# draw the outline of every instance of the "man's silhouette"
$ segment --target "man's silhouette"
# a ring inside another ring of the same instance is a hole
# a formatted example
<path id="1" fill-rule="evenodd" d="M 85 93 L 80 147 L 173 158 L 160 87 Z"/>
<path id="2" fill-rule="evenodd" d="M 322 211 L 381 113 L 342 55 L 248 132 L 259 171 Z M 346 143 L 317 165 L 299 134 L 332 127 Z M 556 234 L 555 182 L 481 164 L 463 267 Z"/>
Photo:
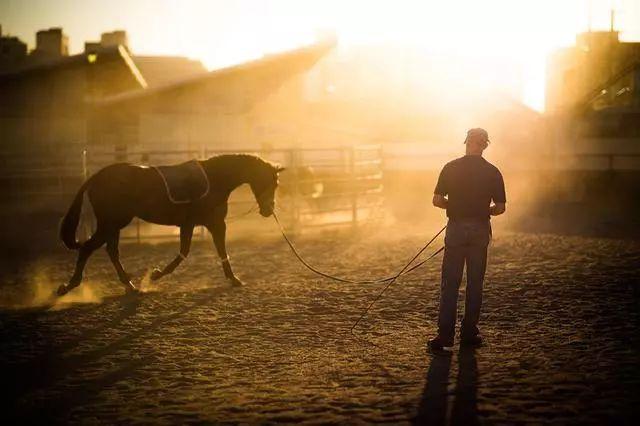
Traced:
<path id="1" fill-rule="evenodd" d="M 488 134 L 484 129 L 475 128 L 468 131 L 466 139 L 466 155 L 446 164 L 440 173 L 434 193 L 433 202 L 435 206 L 446 210 L 449 219 L 445 237 L 445 250 L 443 259 L 438 330 L 438 335 L 429 341 L 428 348 L 436 352 L 450 350 L 454 340 L 458 293 L 465 263 L 467 268 L 467 281 L 465 305 L 465 312 L 461 327 L 461 344 L 480 345 L 482 341 L 477 325 L 482 301 L 482 291 L 487 259 L 487 249 L 491 236 L 490 216 L 495 216 L 504 213 L 506 200 L 503 177 L 498 169 L 483 158 L 482 154 L 489 144 Z"/>

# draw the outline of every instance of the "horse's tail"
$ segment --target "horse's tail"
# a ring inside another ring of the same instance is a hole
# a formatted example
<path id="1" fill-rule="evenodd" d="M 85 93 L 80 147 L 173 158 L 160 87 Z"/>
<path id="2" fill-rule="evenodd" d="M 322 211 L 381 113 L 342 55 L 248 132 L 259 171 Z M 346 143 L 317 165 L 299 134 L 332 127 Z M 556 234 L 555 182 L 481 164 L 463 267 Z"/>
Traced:
<path id="1" fill-rule="evenodd" d="M 81 209 L 83 201 L 83 196 L 92 178 L 88 178 L 80 188 L 77 193 L 67 212 L 63 218 L 60 225 L 59 234 L 60 238 L 66 247 L 71 250 L 76 250 L 81 247 L 81 243 L 76 240 L 76 231 L 80 218 Z"/>

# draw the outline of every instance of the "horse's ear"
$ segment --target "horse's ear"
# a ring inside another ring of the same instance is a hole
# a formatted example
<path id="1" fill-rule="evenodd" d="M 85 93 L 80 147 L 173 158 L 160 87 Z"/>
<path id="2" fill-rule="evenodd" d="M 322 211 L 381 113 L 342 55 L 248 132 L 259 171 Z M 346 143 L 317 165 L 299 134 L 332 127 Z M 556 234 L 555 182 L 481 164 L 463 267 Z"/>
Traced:
<path id="1" fill-rule="evenodd" d="M 283 171 L 287 169 L 286 168 L 282 166 L 278 166 L 280 165 L 276 166 L 276 172 L 278 173 Z"/>

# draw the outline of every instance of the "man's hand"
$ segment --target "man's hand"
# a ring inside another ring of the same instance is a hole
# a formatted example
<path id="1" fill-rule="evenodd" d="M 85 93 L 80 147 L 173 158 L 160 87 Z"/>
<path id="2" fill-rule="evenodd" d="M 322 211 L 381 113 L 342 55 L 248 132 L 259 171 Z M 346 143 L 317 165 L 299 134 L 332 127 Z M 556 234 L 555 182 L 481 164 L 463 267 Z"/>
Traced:
<path id="1" fill-rule="evenodd" d="M 444 209 L 448 208 L 447 207 L 447 202 L 448 200 L 442 195 L 438 194 L 434 194 L 432 202 L 434 206 Z"/>
<path id="2" fill-rule="evenodd" d="M 490 206 L 490 215 L 493 216 L 497 216 L 503 214 L 506 210 L 506 203 L 496 203 Z"/>

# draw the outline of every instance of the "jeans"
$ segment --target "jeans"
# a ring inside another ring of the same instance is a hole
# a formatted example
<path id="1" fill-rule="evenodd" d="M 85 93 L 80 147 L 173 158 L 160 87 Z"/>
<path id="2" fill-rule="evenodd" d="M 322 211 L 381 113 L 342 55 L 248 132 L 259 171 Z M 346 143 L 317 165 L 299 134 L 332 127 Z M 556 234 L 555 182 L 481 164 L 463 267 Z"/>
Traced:
<path id="1" fill-rule="evenodd" d="M 477 326 L 481 310 L 483 284 L 487 261 L 487 249 L 491 236 L 491 226 L 489 220 L 453 220 L 449 219 L 445 237 L 445 248 L 442 266 L 442 273 L 438 327 L 438 335 L 444 346 L 453 346 L 457 313 L 458 293 L 465 263 L 467 268 L 467 280 L 464 317 L 462 322 L 461 331 L 462 339 L 478 336 L 479 332 Z"/>

